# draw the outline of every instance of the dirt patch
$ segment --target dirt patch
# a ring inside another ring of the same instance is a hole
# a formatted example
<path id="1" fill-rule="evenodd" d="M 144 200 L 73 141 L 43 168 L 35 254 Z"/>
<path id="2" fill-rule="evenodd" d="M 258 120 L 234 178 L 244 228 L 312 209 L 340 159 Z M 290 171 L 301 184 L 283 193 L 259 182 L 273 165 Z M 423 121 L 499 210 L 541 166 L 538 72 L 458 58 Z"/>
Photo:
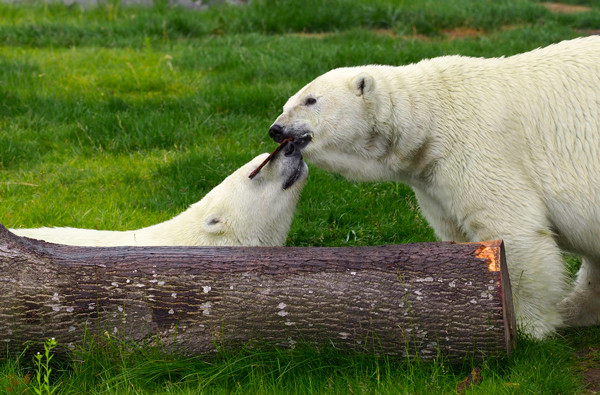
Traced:
<path id="1" fill-rule="evenodd" d="M 559 13 L 570 14 L 587 12 L 592 11 L 590 7 L 582 5 L 577 5 L 565 4 L 554 2 L 544 2 L 540 4 L 549 10 L 554 13 Z"/>
<path id="2" fill-rule="evenodd" d="M 482 29 L 474 28 L 465 26 L 456 27 L 454 28 L 441 30 L 446 39 L 466 39 L 479 37 L 487 35 L 496 32 L 494 31 L 486 31 Z M 412 35 L 406 35 L 402 37 L 407 38 L 426 41 L 431 41 L 432 38 L 427 36 L 416 33 L 414 30 Z M 516 25 L 507 25 L 500 28 L 501 31 L 511 30 L 520 27 Z"/>
<path id="3" fill-rule="evenodd" d="M 458 27 L 456 28 L 443 30 L 443 32 L 447 37 L 451 39 L 472 38 L 480 36 L 485 34 L 484 30 L 467 27 Z"/>
<path id="4" fill-rule="evenodd" d="M 331 36 L 334 36 L 339 33 L 333 32 L 296 32 L 287 34 L 289 36 L 296 37 L 313 38 L 317 38 L 319 39 Z M 384 36 L 392 38 L 396 38 L 397 34 L 394 30 L 388 29 L 373 29 L 369 32 L 378 36 Z"/>
<path id="5" fill-rule="evenodd" d="M 395 38 L 397 37 L 397 33 L 394 31 L 390 29 L 375 29 L 371 31 L 377 35 L 390 37 L 391 38 Z"/>
<path id="6" fill-rule="evenodd" d="M 589 347 L 587 348 L 578 350 L 575 354 L 578 360 L 578 369 L 581 373 L 586 393 L 595 394 L 600 391 L 600 349 L 593 347 Z"/>
<path id="7" fill-rule="evenodd" d="M 586 391 L 590 391 L 592 393 L 597 393 L 600 389 L 600 368 L 588 368 L 583 370 L 583 375 L 584 383 L 586 387 Z"/>
<path id="8" fill-rule="evenodd" d="M 410 34 L 408 35 L 402 35 L 401 38 L 407 40 L 412 40 L 423 41 L 427 42 L 432 41 L 432 38 L 428 36 L 420 34 Z"/>
<path id="9" fill-rule="evenodd" d="M 582 29 L 584 30 L 578 29 L 577 31 L 583 35 L 600 35 L 600 29 Z"/>
<path id="10" fill-rule="evenodd" d="M 315 38 L 319 38 L 319 39 L 327 37 L 335 34 L 336 33 L 326 32 L 320 32 L 316 33 L 306 32 L 297 32 L 293 33 L 289 33 L 288 36 L 294 37 Z"/>

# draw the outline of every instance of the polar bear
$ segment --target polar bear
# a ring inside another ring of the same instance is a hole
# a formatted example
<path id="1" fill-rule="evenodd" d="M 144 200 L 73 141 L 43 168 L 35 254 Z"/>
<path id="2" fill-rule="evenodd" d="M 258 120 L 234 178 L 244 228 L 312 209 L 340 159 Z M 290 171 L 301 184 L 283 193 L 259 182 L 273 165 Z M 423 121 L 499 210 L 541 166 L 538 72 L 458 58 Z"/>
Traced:
<path id="1" fill-rule="evenodd" d="M 440 239 L 460 242 L 504 238 L 518 322 L 522 332 L 541 339 L 563 324 L 576 325 L 594 324 L 600 322 L 600 36 L 565 41 L 515 56 L 489 59 L 458 56 L 439 57 L 400 67 L 375 65 L 334 69 L 315 79 L 290 98 L 268 132 L 276 142 L 291 137 L 310 163 L 355 180 L 391 180 L 408 184 L 413 188 L 423 214 Z M 575 253 L 582 257 L 582 265 L 571 294 L 561 249 Z"/>
<path id="2" fill-rule="evenodd" d="M 252 179 L 248 176 L 267 158 L 268 154 L 261 154 L 234 172 L 200 200 L 175 217 L 167 221 L 141 229 L 126 231 L 115 231 L 63 228 L 10 229 L 14 234 L 56 243 L 83 246 L 283 246 L 286 240 L 301 191 L 307 180 L 308 170 L 298 150 L 288 143 L 284 152 L 277 155 Z"/>

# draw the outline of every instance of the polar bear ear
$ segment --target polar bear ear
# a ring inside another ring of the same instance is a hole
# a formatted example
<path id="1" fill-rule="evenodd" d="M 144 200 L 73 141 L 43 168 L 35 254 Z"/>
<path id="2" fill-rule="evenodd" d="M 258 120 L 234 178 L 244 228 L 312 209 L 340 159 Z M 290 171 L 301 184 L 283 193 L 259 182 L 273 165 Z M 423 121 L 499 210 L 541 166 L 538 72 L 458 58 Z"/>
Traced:
<path id="1" fill-rule="evenodd" d="M 208 216 L 203 225 L 204 230 L 208 233 L 213 234 L 219 234 L 225 232 L 225 226 L 223 216 L 218 214 L 212 214 Z"/>
<path id="2" fill-rule="evenodd" d="M 362 72 L 355 76 L 352 82 L 353 87 L 354 91 L 357 96 L 362 96 L 367 94 L 374 90 L 375 84 L 374 78 L 369 74 L 365 72 Z"/>

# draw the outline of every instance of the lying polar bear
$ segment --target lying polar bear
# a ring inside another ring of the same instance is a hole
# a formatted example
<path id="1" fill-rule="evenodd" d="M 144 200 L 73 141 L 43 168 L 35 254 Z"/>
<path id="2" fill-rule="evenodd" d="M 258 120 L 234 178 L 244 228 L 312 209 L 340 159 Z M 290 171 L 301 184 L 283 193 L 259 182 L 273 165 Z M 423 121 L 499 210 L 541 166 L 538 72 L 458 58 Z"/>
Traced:
<path id="1" fill-rule="evenodd" d="M 308 169 L 299 152 L 290 145 L 284 152 L 276 156 L 250 180 L 249 175 L 264 161 L 268 154 L 261 154 L 237 170 L 212 190 L 201 200 L 182 213 L 165 222 L 137 230 L 125 231 L 113 231 L 65 228 L 10 229 L 14 234 L 56 243 L 83 246 L 275 246 L 283 246 L 286 240 L 300 193 L 306 182 Z"/>
<path id="2" fill-rule="evenodd" d="M 562 324 L 579 325 L 594 324 L 600 322 L 600 36 L 566 41 L 512 57 L 487 59 L 458 56 L 440 57 L 401 67 L 369 66 L 335 69 L 317 78 L 291 97 L 270 129 L 270 135 L 277 141 L 292 137 L 307 159 L 318 166 L 356 180 L 392 180 L 412 185 L 423 214 L 442 240 L 475 241 L 504 238 L 518 322 L 522 330 L 540 339 Z M 583 259 L 574 290 L 568 295 L 568 278 L 560 249 L 579 254 Z"/>

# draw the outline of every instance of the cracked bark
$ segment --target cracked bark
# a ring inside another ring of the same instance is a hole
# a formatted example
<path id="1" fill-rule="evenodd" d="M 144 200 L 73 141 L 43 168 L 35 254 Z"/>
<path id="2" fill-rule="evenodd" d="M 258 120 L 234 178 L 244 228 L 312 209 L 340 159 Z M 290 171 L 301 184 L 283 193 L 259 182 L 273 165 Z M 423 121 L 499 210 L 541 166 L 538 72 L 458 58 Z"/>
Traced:
<path id="1" fill-rule="evenodd" d="M 318 347 L 333 346 L 343 350 L 415 356 L 425 359 L 433 358 L 440 354 L 452 360 L 510 353 L 515 337 L 515 325 L 509 280 L 501 241 L 466 244 L 430 243 L 368 247 L 117 247 L 107 248 L 73 247 L 17 237 L 0 225 L 0 339 L 10 351 L 18 352 L 26 341 L 40 341 L 54 336 L 62 346 L 81 343 L 86 330 L 93 335 L 109 335 L 132 341 L 156 340 L 182 354 L 207 353 L 242 345 L 292 347 L 303 343 Z"/>

